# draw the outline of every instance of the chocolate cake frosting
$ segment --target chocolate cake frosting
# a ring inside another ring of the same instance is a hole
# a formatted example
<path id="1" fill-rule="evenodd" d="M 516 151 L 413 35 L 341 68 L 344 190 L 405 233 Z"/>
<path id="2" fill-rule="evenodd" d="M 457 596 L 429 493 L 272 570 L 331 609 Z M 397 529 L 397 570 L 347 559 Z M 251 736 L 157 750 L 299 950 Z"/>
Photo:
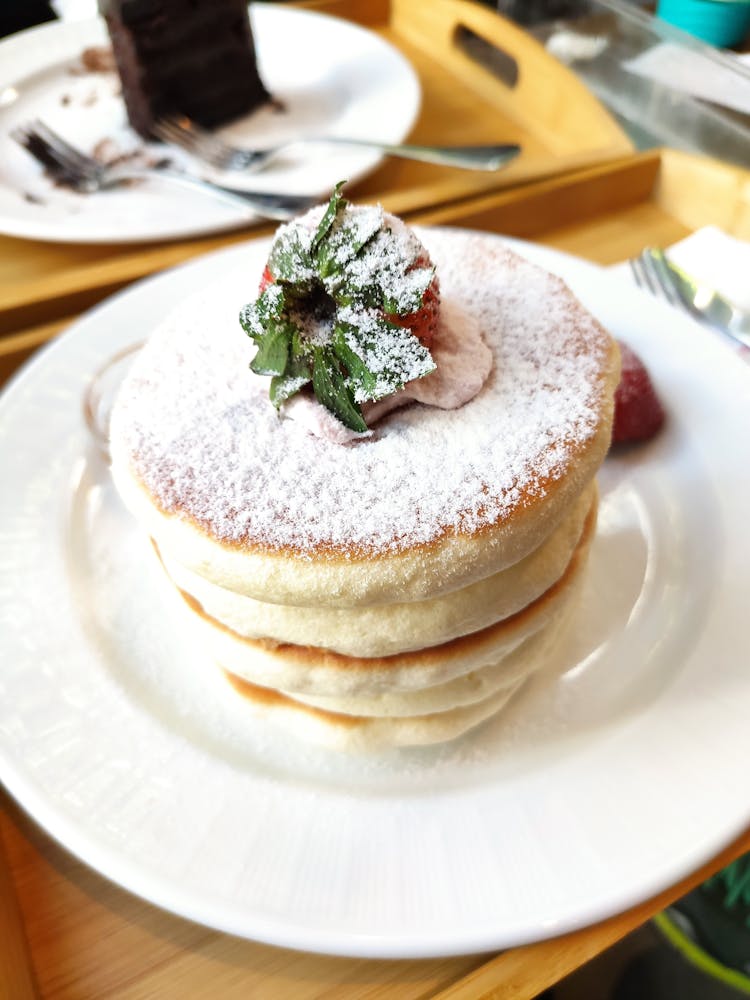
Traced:
<path id="1" fill-rule="evenodd" d="M 178 113 L 186 115 L 204 127 L 215 127 L 251 111 L 268 100 L 269 95 L 258 73 L 252 32 L 245 0 L 99 0 L 100 10 L 106 21 L 112 43 L 129 120 L 134 129 L 146 138 L 150 137 L 154 121 L 164 115 Z"/>

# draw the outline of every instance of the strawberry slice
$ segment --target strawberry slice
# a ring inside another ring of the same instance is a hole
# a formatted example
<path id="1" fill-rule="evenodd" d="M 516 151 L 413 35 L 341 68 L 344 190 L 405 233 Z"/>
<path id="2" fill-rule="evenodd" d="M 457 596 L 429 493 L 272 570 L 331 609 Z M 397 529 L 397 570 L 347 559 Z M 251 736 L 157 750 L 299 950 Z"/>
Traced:
<path id="1" fill-rule="evenodd" d="M 621 354 L 621 377 L 615 393 L 615 403 L 612 444 L 649 440 L 658 432 L 665 420 L 665 412 L 657 395 L 650 377 L 642 361 L 626 343 L 618 341 Z"/>

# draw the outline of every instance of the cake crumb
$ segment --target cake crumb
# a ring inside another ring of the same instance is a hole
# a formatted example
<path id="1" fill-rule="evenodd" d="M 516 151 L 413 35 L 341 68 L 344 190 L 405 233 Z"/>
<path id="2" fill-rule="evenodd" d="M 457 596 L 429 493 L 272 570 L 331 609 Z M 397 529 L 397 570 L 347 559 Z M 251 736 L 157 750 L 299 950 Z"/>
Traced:
<path id="1" fill-rule="evenodd" d="M 90 73 L 108 73 L 116 71 L 116 65 L 113 51 L 110 46 L 92 46 L 84 49 L 81 54 L 80 59 L 80 65 L 83 72 Z"/>

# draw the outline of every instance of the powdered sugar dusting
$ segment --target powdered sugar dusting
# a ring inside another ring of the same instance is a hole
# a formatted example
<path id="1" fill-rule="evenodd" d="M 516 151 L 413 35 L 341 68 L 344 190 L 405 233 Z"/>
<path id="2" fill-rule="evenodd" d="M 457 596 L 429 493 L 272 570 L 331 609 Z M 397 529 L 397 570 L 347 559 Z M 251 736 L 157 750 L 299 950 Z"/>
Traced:
<path id="1" fill-rule="evenodd" d="M 375 402 L 364 403 L 361 409 L 369 428 L 389 413 L 414 401 L 446 409 L 455 409 L 469 401 L 481 390 L 493 367 L 493 354 L 484 341 L 478 324 L 472 314 L 458 308 L 454 300 L 446 300 L 441 305 L 439 325 L 429 350 L 437 367 L 427 376 L 408 382 L 402 389 Z M 349 429 L 339 421 L 309 393 L 301 392 L 287 400 L 280 409 L 281 414 L 300 423 L 309 433 L 343 444 L 360 439 L 363 435 L 372 436 L 372 429 L 361 433 Z"/>
<path id="2" fill-rule="evenodd" d="M 496 360 L 489 379 L 475 398 L 455 412 L 416 405 L 387 417 L 372 436 L 345 446 L 313 437 L 291 421 L 281 420 L 268 399 L 268 382 L 247 369 L 255 347 L 241 332 L 236 316 L 262 272 L 269 244 L 250 244 L 246 266 L 178 308 L 157 330 L 137 360 L 116 404 L 115 432 L 123 436 L 138 476 L 164 511 L 192 519 L 224 541 L 319 555 L 321 550 L 349 555 L 400 550 L 435 540 L 447 531 L 470 531 L 506 518 L 527 493 L 538 495 L 567 470 L 571 454 L 597 430 L 601 373 L 608 347 L 599 325 L 583 311 L 560 281 L 514 255 L 493 236 L 427 229 L 419 233 L 439 272 L 443 298 L 474 315 Z"/>
<path id="3" fill-rule="evenodd" d="M 367 219 L 371 211 L 380 211 L 380 226 L 374 237 L 368 241 L 362 254 L 348 264 L 347 275 L 358 287 L 363 288 L 382 283 L 393 301 L 390 312 L 410 312 L 420 300 L 432 276 L 432 268 L 416 266 L 422 252 L 422 245 L 411 229 L 395 216 L 383 213 L 379 206 L 377 210 L 367 207 L 350 209 L 353 220 L 357 221 L 361 212 Z"/>
<path id="4" fill-rule="evenodd" d="M 370 373 L 375 376 L 375 386 L 367 390 L 360 386 L 355 386 L 353 396 L 358 403 L 380 399 L 393 391 L 393 385 L 403 385 L 428 374 L 436 369 L 430 354 L 415 336 L 402 327 L 384 324 L 381 317 L 373 310 L 366 311 L 341 308 L 338 315 L 341 322 L 353 324 L 344 336 L 349 348 L 360 356 Z M 356 338 L 353 331 L 356 324 Z"/>

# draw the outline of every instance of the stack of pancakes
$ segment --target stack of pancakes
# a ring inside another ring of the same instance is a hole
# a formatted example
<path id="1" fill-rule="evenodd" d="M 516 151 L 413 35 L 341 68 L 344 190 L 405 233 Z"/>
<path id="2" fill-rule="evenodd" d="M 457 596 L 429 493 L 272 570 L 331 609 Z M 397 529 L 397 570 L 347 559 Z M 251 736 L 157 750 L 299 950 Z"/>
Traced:
<path id="1" fill-rule="evenodd" d="M 247 370 L 255 348 L 240 332 L 236 315 L 264 266 L 268 244 L 250 244 L 245 266 L 176 309 L 149 338 L 117 400 L 110 429 L 113 472 L 121 494 L 148 534 L 198 641 L 255 711 L 287 724 L 302 737 L 339 747 L 367 749 L 450 740 L 495 714 L 548 655 L 577 591 L 597 518 L 595 475 L 609 444 L 618 359 L 615 343 L 559 280 L 515 255 L 493 236 L 455 231 L 425 230 L 418 232 L 438 269 L 443 297 L 478 322 L 495 362 L 481 393 L 457 411 L 413 405 L 385 417 L 371 437 L 343 445 L 318 438 L 278 415 L 268 400 L 268 382 Z"/>

